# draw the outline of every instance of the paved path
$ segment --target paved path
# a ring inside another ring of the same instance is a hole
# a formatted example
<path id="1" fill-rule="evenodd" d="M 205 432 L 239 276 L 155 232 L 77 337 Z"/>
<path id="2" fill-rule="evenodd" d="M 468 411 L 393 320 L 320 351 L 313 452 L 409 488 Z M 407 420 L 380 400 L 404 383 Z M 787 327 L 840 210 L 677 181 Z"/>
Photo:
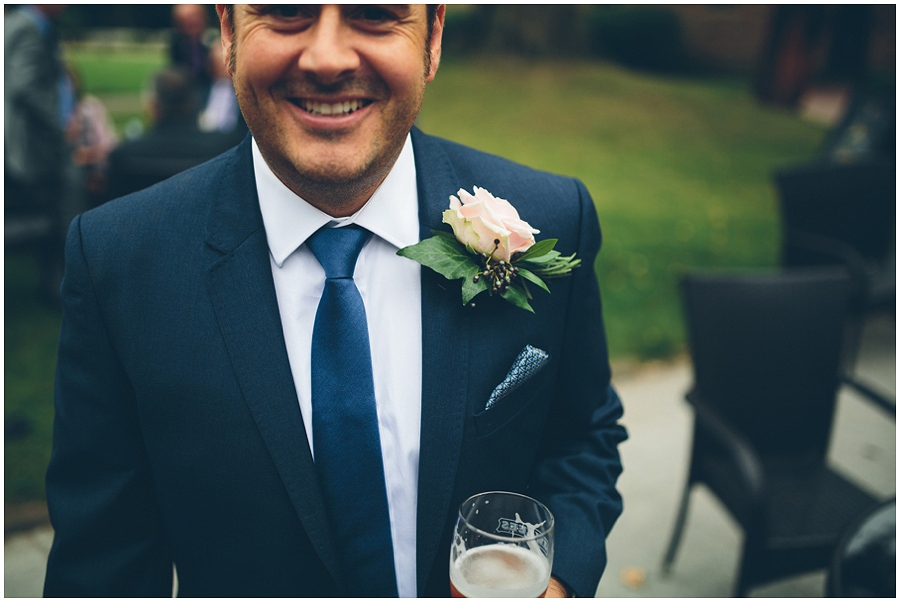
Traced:
<path id="1" fill-rule="evenodd" d="M 47 556 L 52 542 L 52 531 L 50 527 L 42 527 L 31 531 L 10 536 L 5 538 L 4 561 L 4 597 L 10 598 L 33 597 L 41 597 Z"/>
<path id="2" fill-rule="evenodd" d="M 608 540 L 609 565 L 596 594 L 603 597 L 727 597 L 731 593 L 737 564 L 741 532 L 709 492 L 700 488 L 693 493 L 685 532 L 671 575 L 662 577 L 658 568 L 674 522 L 678 499 L 685 480 L 692 416 L 682 397 L 692 382 L 690 364 L 684 360 L 618 371 L 614 379 L 627 411 L 623 421 L 631 433 L 621 450 L 625 469 L 619 485 L 625 500 L 625 511 Z M 895 494 L 896 445 L 894 424 L 851 392 L 844 392 L 839 401 L 830 454 L 833 465 L 881 498 Z M 53 536 L 49 526 L 5 538 L 4 593 L 6 597 L 40 597 L 46 557 Z M 893 320 L 874 321 L 866 331 L 866 342 L 860 358 L 860 375 L 886 393 L 896 393 L 896 346 Z M 820 571 L 760 588 L 750 592 L 753 597 L 821 597 L 824 592 L 824 573 Z"/>

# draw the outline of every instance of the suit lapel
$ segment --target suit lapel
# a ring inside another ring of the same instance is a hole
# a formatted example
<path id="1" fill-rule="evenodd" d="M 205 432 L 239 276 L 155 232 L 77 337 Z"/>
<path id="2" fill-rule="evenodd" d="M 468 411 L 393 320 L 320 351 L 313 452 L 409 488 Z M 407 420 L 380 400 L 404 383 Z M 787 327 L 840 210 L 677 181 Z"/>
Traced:
<path id="1" fill-rule="evenodd" d="M 422 340 L 423 346 L 422 405 L 417 520 L 417 561 L 418 593 L 424 592 L 434 562 L 450 508 L 462 438 L 466 407 L 469 335 L 466 308 L 462 306 L 458 284 L 448 282 L 432 270 L 423 267 L 421 280 L 422 294 Z M 420 220 L 420 240 L 429 237 L 432 229 L 442 229 L 441 214 L 449 205 L 449 195 L 457 192 L 459 185 L 455 170 L 443 150 L 415 127 L 412 132 L 418 185 Z"/>
<path id="2" fill-rule="evenodd" d="M 206 236 L 207 243 L 222 254 L 210 267 L 207 276 L 207 286 L 241 391 L 312 544 L 337 583 L 341 582 L 336 550 L 328 525 L 322 498 L 300 411 L 286 349 L 270 266 L 268 246 L 259 207 L 252 166 L 249 136 L 232 154 L 233 162 L 221 171 L 220 193 L 212 202 Z"/>

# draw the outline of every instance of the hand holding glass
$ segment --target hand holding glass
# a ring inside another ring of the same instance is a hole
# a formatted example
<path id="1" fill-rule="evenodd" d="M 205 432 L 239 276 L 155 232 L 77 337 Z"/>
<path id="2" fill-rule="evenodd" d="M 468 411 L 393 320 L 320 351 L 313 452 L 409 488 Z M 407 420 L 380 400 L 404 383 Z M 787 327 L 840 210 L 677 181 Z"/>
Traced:
<path id="1" fill-rule="evenodd" d="M 451 594 L 455 597 L 542 597 L 548 588 L 552 568 L 554 517 L 543 504 L 527 496 L 505 492 L 488 492 L 472 496 L 461 505 L 450 553 L 450 570 Z"/>

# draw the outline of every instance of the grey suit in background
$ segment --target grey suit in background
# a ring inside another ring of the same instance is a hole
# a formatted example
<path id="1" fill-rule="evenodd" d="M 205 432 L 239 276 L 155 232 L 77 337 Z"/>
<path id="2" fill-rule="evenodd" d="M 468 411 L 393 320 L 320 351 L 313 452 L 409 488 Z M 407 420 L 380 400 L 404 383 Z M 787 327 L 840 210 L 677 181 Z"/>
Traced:
<path id="1" fill-rule="evenodd" d="M 58 53 L 58 39 L 52 28 L 45 33 L 41 32 L 36 22 L 23 10 L 14 10 L 4 18 L 4 130 L 5 176 L 23 185 L 33 186 L 50 177 L 58 182 L 64 151 L 64 134 L 60 116 L 58 83 L 61 66 Z"/>
<path id="2" fill-rule="evenodd" d="M 80 173 L 72 163 L 65 139 L 63 110 L 61 104 L 60 83 L 63 72 L 57 33 L 53 21 L 61 7 L 35 7 L 29 6 L 8 12 L 4 21 L 4 196 L 5 222 L 35 224 L 33 231 L 23 242 L 36 243 L 41 269 L 41 294 L 54 305 L 58 301 L 63 259 L 63 246 L 68 222 L 81 210 Z"/>

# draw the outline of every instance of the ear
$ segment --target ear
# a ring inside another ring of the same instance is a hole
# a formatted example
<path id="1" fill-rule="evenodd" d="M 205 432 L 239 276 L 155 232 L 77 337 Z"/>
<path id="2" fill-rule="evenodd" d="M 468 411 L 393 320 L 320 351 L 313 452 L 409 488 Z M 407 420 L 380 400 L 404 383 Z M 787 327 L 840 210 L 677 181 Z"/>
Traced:
<path id="1" fill-rule="evenodd" d="M 435 77 L 439 64 L 441 56 L 442 36 L 444 25 L 446 5 L 442 4 L 437 6 L 433 27 L 431 34 L 430 46 L 429 50 L 430 56 L 430 68 L 426 78 L 426 83 L 430 83 Z"/>
<path id="2" fill-rule="evenodd" d="M 233 41 L 234 33 L 233 14 L 229 15 L 226 4 L 215 4 L 220 23 L 221 41 L 223 49 L 223 56 L 229 76 L 234 76 L 231 58 L 231 49 Z"/>

